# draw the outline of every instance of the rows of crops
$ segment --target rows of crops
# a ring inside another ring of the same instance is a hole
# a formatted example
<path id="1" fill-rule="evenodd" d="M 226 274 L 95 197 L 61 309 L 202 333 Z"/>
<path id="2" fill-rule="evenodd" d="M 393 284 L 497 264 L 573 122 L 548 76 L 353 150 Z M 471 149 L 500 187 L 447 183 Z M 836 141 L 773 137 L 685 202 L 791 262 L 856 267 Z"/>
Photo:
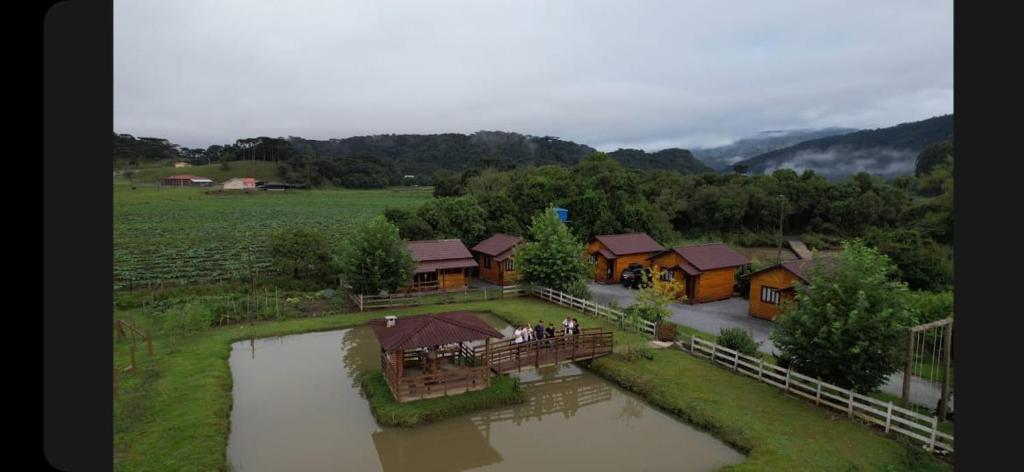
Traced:
<path id="1" fill-rule="evenodd" d="M 277 228 L 289 226 L 318 228 L 334 244 L 340 244 L 354 221 L 379 213 L 387 207 L 415 207 L 432 196 L 429 189 L 346 190 L 339 189 L 280 192 L 258 192 L 225 196 L 208 194 L 204 188 L 158 188 L 151 186 L 132 186 L 115 180 L 114 195 L 114 289 L 123 289 L 163 284 L 196 284 L 213 283 L 241 278 L 248 273 L 247 254 L 252 246 L 254 270 L 261 274 L 272 273 L 273 269 L 265 251 L 266 238 Z"/>

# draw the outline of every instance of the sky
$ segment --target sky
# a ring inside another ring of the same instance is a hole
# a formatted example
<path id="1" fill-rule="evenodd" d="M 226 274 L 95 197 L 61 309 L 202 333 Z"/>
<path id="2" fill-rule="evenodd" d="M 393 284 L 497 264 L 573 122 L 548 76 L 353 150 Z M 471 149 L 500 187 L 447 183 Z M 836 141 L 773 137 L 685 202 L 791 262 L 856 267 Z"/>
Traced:
<path id="1" fill-rule="evenodd" d="M 114 131 L 163 138 L 187 147 L 204 147 L 256 136 L 326 139 L 375 134 L 507 131 L 572 140 L 607 152 L 623 146 L 653 151 L 670 147 L 712 147 L 766 130 L 830 127 L 879 128 L 953 112 L 953 4 L 952 0 L 754 1 L 449 0 L 445 1 L 343 0 L 247 0 L 114 0 Z"/>

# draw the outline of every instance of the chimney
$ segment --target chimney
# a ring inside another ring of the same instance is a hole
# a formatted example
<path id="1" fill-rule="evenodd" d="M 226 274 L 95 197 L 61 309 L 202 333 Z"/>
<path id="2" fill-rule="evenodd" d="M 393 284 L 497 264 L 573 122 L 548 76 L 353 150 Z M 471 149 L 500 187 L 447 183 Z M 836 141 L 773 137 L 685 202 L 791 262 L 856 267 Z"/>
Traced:
<path id="1" fill-rule="evenodd" d="M 395 326 L 398 317 L 391 315 L 389 316 L 385 316 L 386 323 L 386 327 L 391 327 Z"/>

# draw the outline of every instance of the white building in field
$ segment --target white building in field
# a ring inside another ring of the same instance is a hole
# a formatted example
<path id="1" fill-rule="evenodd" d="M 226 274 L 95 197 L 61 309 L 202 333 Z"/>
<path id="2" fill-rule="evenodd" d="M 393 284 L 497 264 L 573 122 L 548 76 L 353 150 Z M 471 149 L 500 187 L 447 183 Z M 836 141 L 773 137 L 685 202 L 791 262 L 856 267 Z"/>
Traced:
<path id="1" fill-rule="evenodd" d="M 183 161 L 178 161 L 173 163 L 175 168 L 188 167 L 191 165 L 189 162 Z"/>
<path id="2" fill-rule="evenodd" d="M 243 178 L 233 178 L 228 180 L 223 183 L 222 190 L 248 190 L 255 189 L 255 179 L 251 177 L 247 177 Z"/>

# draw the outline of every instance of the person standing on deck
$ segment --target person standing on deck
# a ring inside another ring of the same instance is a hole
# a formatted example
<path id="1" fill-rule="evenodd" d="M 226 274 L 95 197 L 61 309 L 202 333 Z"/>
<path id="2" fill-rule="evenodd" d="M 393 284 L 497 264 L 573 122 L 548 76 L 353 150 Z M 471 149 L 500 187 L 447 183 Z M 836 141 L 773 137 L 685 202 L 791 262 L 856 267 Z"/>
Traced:
<path id="1" fill-rule="evenodd" d="M 538 319 L 538 323 L 534 326 L 534 330 L 535 338 L 538 342 L 538 346 L 539 348 L 540 342 L 545 336 L 543 321 Z"/>
<path id="2" fill-rule="evenodd" d="M 554 348 L 556 343 L 554 339 L 555 335 L 555 330 L 552 323 L 549 322 L 547 327 L 544 332 L 546 337 L 544 338 L 549 339 L 548 344 L 550 347 Z"/>
<path id="3" fill-rule="evenodd" d="M 563 334 L 566 335 L 572 334 L 571 333 L 570 327 L 571 319 L 567 314 L 566 318 L 565 318 L 562 323 L 563 329 Z"/>

